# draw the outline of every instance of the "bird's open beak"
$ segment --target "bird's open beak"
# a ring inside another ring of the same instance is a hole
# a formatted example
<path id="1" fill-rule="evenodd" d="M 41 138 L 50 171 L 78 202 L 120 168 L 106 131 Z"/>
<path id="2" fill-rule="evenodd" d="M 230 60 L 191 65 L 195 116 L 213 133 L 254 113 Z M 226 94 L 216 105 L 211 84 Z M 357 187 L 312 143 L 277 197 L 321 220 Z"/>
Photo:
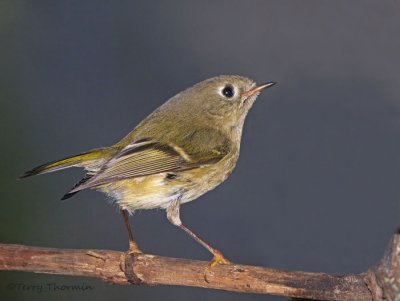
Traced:
<path id="1" fill-rule="evenodd" d="M 265 89 L 269 88 L 276 84 L 276 82 L 269 82 L 255 87 L 250 90 L 243 93 L 242 96 L 246 98 L 247 98 L 254 95 L 259 93 Z"/>

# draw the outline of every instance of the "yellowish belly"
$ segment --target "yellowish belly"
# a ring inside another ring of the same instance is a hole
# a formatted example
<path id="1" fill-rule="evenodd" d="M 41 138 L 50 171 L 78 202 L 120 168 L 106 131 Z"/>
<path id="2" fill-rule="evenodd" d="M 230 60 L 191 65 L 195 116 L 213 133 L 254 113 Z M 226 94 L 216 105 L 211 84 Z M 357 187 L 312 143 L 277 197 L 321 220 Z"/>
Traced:
<path id="1" fill-rule="evenodd" d="M 114 199 L 120 208 L 131 212 L 141 209 L 166 208 L 175 198 L 181 197 L 181 203 L 192 201 L 208 191 L 214 188 L 224 181 L 230 174 L 234 167 L 227 160 L 223 160 L 213 165 L 195 169 L 173 173 L 177 177 L 173 178 L 168 178 L 167 173 L 158 174 L 141 177 L 125 179 L 103 185 L 97 188 Z"/>

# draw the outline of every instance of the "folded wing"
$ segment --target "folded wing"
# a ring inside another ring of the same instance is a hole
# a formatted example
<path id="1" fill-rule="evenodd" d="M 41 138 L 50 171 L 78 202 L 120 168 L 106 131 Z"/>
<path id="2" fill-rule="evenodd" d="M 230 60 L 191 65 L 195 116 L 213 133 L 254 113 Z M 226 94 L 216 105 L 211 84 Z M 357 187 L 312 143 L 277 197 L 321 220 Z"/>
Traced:
<path id="1" fill-rule="evenodd" d="M 222 159 L 228 152 L 229 146 L 226 139 L 220 139 L 213 138 L 219 132 L 207 129 L 195 132 L 187 136 L 184 141 L 179 141 L 182 146 L 178 146 L 170 143 L 165 143 L 158 141 L 143 139 L 139 139 L 125 147 L 111 159 L 101 167 L 98 172 L 87 177 L 71 189 L 65 196 L 66 199 L 81 190 L 95 187 L 119 180 L 130 178 L 140 177 L 154 174 L 181 171 L 201 167 L 202 165 L 215 163 Z M 200 146 L 194 152 L 190 146 L 194 143 Z"/>

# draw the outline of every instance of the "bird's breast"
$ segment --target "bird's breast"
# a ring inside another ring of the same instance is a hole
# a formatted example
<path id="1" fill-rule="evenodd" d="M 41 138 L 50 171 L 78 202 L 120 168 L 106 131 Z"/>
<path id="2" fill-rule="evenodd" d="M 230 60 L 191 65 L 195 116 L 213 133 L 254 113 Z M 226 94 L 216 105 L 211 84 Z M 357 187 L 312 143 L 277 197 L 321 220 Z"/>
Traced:
<path id="1" fill-rule="evenodd" d="M 213 189 L 226 180 L 233 170 L 236 165 L 238 155 L 233 153 L 216 163 L 202 166 L 202 167 L 184 171 L 158 174 L 120 180 L 103 185 L 97 188 L 111 197 L 112 197 L 121 209 L 125 209 L 132 212 L 141 209 L 166 208 L 175 199 L 180 197 L 182 204 L 191 201 L 199 197 L 208 191 Z"/>

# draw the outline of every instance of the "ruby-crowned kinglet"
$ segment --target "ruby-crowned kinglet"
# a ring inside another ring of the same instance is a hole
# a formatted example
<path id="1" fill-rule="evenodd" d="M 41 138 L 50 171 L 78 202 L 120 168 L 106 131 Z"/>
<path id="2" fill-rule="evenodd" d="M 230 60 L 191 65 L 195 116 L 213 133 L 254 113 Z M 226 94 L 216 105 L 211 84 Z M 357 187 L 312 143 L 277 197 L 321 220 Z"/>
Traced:
<path id="1" fill-rule="evenodd" d="M 210 246 L 181 223 L 179 212 L 180 204 L 192 201 L 223 182 L 232 172 L 238 159 L 243 126 L 246 115 L 261 91 L 274 85 L 272 82 L 257 86 L 253 80 L 238 76 L 218 76 L 199 83 L 174 96 L 148 116 L 131 132 L 119 142 L 110 147 L 99 148 L 71 157 L 39 166 L 25 173 L 22 178 L 72 167 L 83 167 L 87 172 L 86 176 L 71 189 L 62 199 L 66 199 L 84 189 L 90 188 L 99 190 L 113 198 L 121 210 L 128 230 L 130 253 L 141 253 L 133 238 L 128 219 L 128 214 L 140 209 L 166 208 L 168 219 L 172 224 L 181 228 L 214 255 L 209 267 L 219 264 L 229 263 L 220 251 Z"/>

